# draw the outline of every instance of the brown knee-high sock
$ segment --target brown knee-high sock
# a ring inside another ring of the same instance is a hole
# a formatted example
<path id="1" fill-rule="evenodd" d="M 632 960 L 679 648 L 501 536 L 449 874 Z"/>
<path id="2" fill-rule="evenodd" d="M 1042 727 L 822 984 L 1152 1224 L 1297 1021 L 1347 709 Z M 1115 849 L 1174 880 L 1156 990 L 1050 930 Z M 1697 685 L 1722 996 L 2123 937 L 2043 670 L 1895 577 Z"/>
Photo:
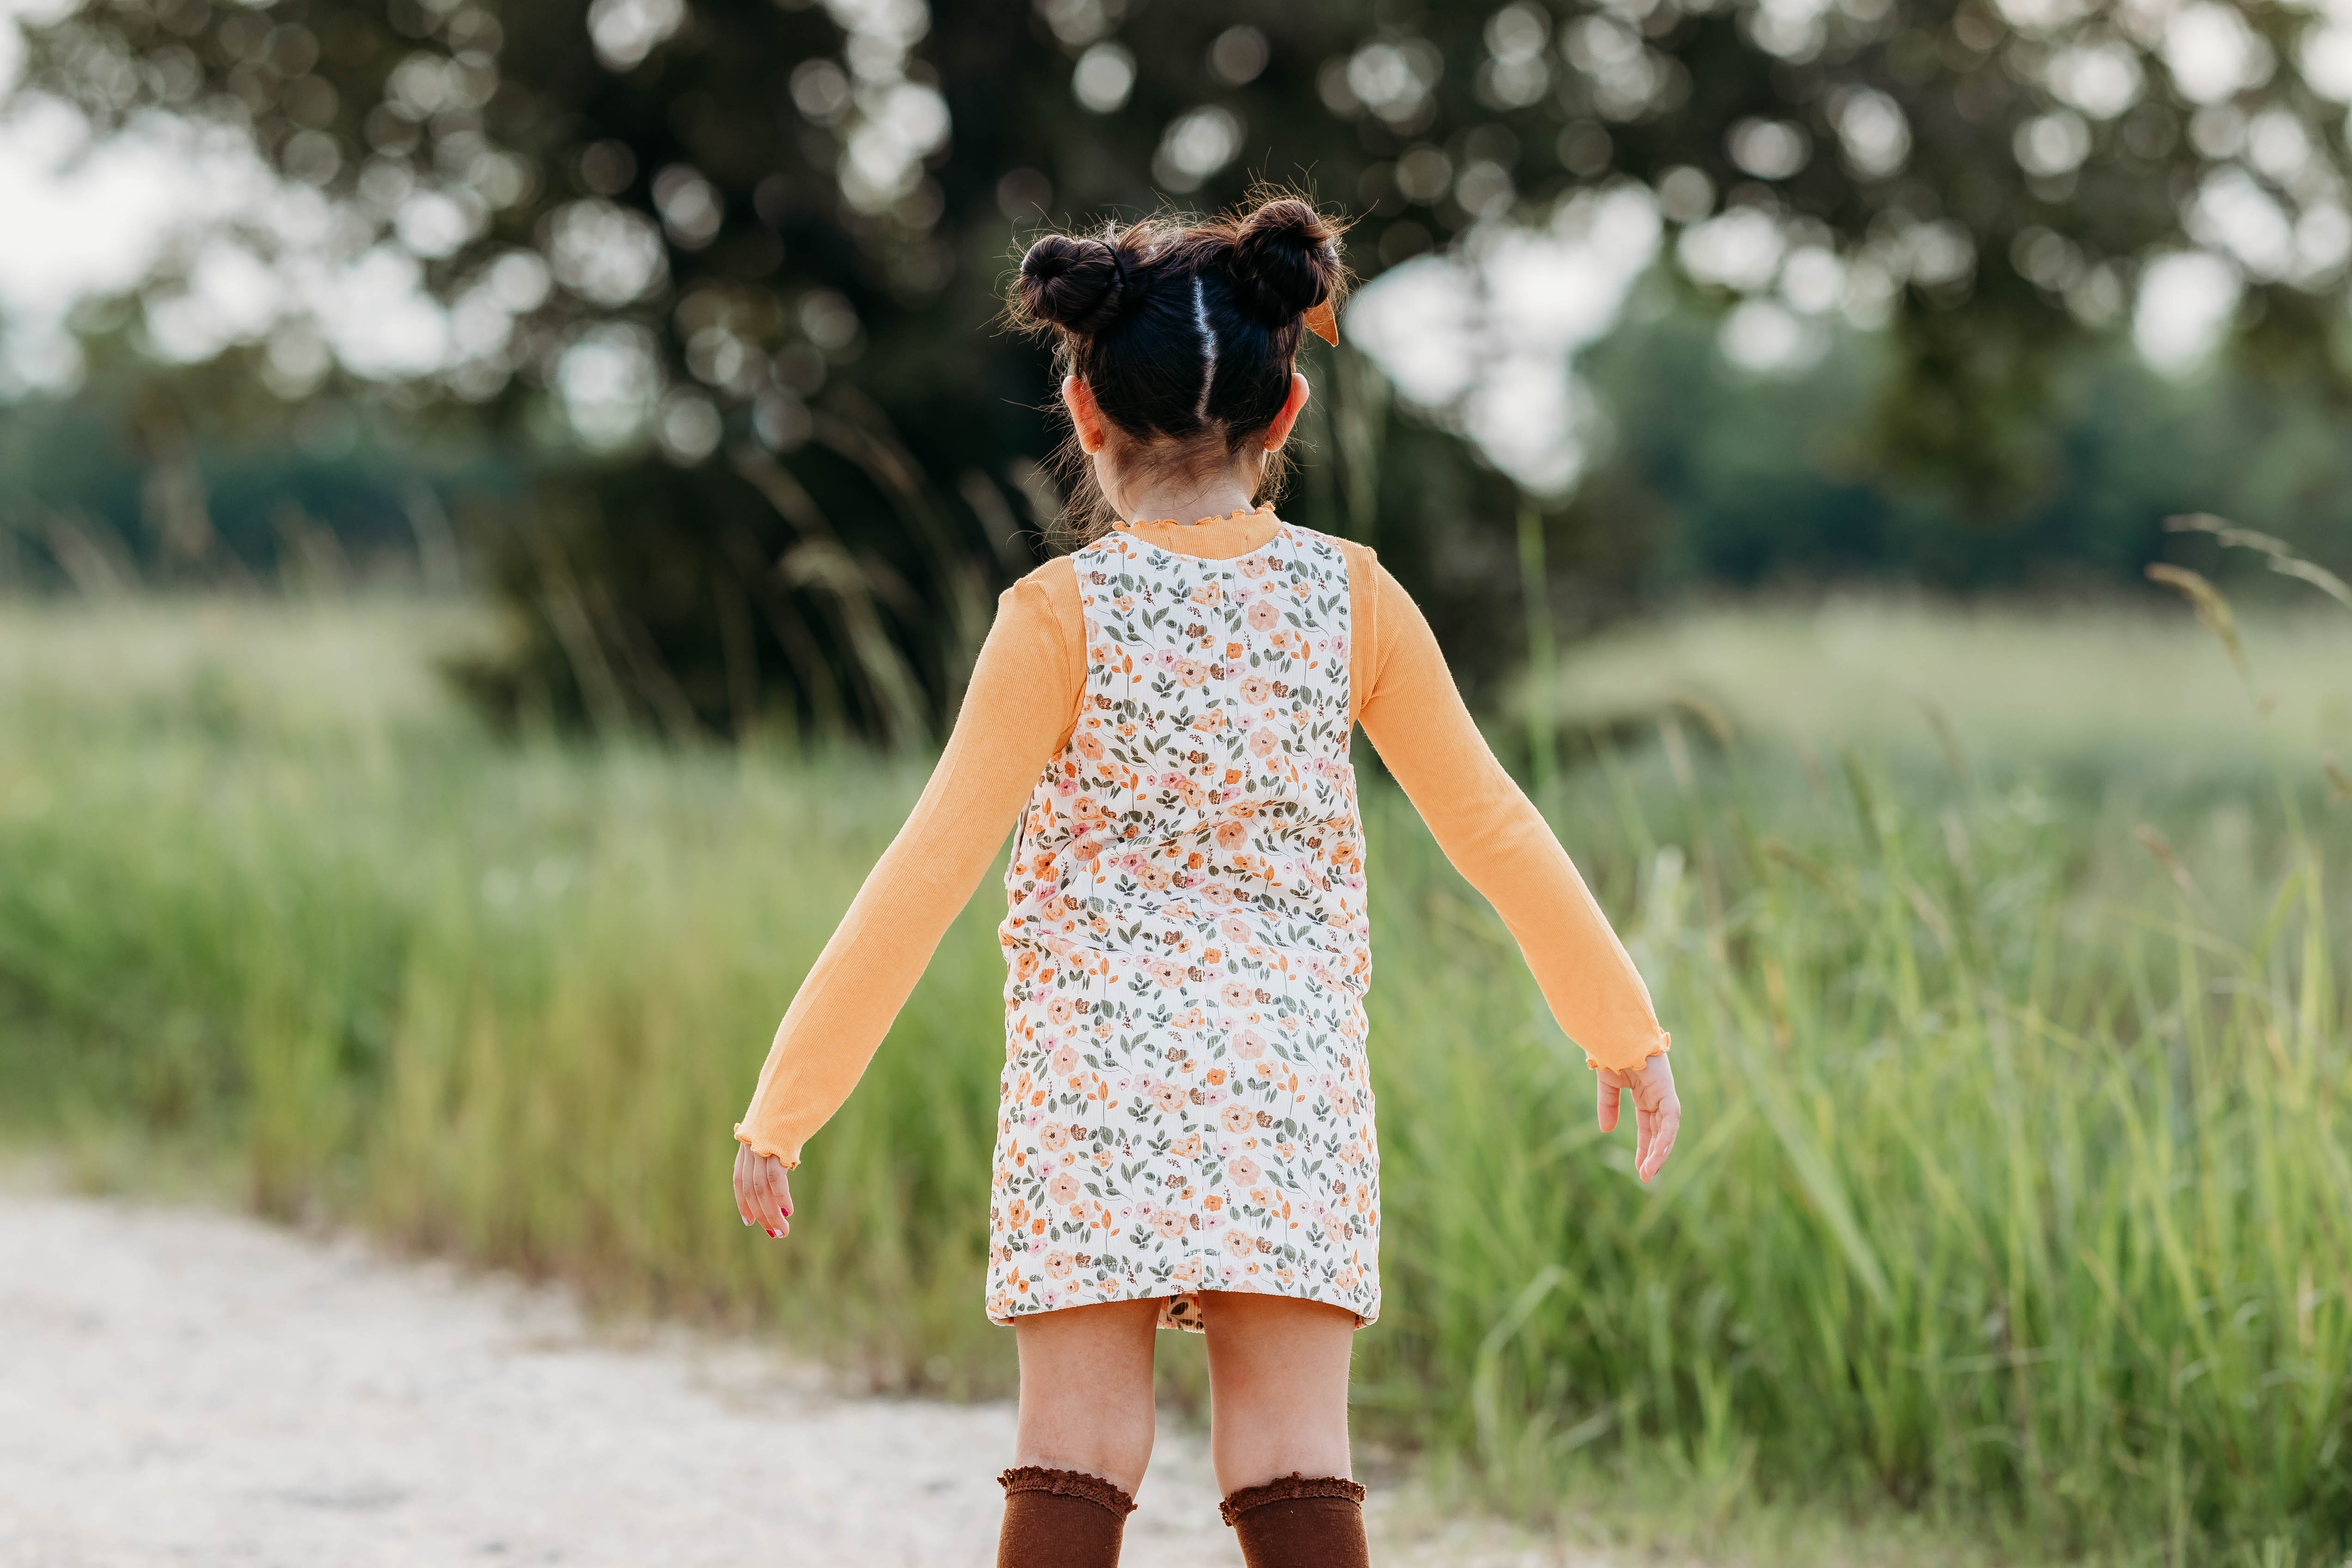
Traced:
<path id="1" fill-rule="evenodd" d="M 998 1478 L 1007 1496 L 997 1559 L 998 1568 L 1116 1568 L 1126 1515 L 1136 1507 L 1131 1495 L 1103 1478 L 1065 1469 L 1026 1466 L 1006 1469 Z"/>
<path id="2" fill-rule="evenodd" d="M 1338 1477 L 1307 1478 L 1295 1472 L 1291 1476 L 1229 1494 L 1220 1505 L 1224 1521 L 1235 1530 L 1247 1568 L 1369 1568 L 1370 1559 L 1360 1510 L 1366 1489 L 1357 1482 Z"/>

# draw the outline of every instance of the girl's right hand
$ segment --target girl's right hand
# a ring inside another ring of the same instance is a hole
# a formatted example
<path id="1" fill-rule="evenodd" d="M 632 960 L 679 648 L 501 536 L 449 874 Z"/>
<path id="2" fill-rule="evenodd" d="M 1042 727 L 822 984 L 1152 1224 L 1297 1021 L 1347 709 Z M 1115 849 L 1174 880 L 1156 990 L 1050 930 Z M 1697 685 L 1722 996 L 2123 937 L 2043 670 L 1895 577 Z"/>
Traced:
<path id="1" fill-rule="evenodd" d="M 1621 1094 L 1630 1094 L 1634 1101 L 1637 1127 L 1636 1171 L 1645 1184 L 1658 1173 L 1675 1143 L 1682 1114 L 1667 1056 L 1663 1052 L 1648 1058 L 1639 1070 L 1600 1069 L 1598 1073 L 1597 1110 L 1599 1124 L 1603 1133 L 1613 1131 L 1618 1122 Z"/>
<path id="2" fill-rule="evenodd" d="M 733 1177 L 739 1212 L 746 1225 L 762 1227 L 772 1238 L 780 1238 L 790 1232 L 789 1218 L 793 1212 L 788 1169 L 777 1156 L 761 1153 L 740 1142 Z"/>

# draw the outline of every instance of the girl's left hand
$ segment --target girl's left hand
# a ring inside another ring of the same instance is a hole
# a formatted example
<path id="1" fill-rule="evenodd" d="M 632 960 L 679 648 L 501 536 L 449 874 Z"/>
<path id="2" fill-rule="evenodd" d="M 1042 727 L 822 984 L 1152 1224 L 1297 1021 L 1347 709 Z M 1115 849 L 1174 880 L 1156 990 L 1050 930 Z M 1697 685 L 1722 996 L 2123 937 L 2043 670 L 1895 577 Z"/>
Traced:
<path id="1" fill-rule="evenodd" d="M 777 1156 L 760 1153 L 740 1142 L 733 1179 L 739 1211 L 746 1225 L 762 1227 L 772 1238 L 780 1238 L 790 1232 L 789 1218 L 793 1212 L 788 1169 Z"/>
<path id="2" fill-rule="evenodd" d="M 1603 1133 L 1613 1131 L 1618 1121 L 1621 1094 L 1631 1093 L 1634 1102 L 1637 1125 L 1636 1169 L 1641 1180 L 1646 1184 L 1658 1173 L 1674 1145 L 1682 1116 L 1667 1056 L 1662 1052 L 1649 1058 L 1638 1070 L 1601 1069 L 1598 1072 L 1598 1121 Z"/>

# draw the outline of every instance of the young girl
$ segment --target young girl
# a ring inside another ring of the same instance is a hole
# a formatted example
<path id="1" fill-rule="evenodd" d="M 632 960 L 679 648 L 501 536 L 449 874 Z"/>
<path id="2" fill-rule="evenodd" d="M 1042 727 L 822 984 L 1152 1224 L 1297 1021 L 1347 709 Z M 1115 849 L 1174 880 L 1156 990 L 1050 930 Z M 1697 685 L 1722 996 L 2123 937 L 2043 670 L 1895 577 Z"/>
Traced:
<path id="1" fill-rule="evenodd" d="M 1022 262 L 1014 312 L 1055 339 L 1073 430 L 1116 520 L 1003 593 L 945 754 L 786 1012 L 738 1135 L 735 1185 L 744 1221 L 782 1237 L 793 1210 L 786 1172 L 846 1096 L 1008 829 L 1006 1055 L 994 1158 L 986 1311 L 1018 1332 L 1021 1403 L 998 1563 L 1025 1568 L 1111 1565 L 1152 1443 L 1154 1328 L 1205 1331 L 1223 1509 L 1252 1568 L 1365 1564 L 1360 1487 L 1349 1479 L 1347 1394 L 1351 1335 L 1378 1316 L 1379 1183 L 1363 1001 L 1370 973 L 1362 845 L 1349 742 L 1360 722 L 1455 866 L 1502 913 L 1560 1023 L 1599 1071 L 1599 1125 L 1613 1130 L 1622 1093 L 1635 1101 L 1641 1178 L 1656 1174 L 1680 1120 L 1666 1051 L 1644 984 L 1548 826 L 1485 746 L 1417 607 L 1367 547 L 1283 522 L 1262 500 L 1309 389 L 1292 363 L 1304 330 L 1328 336 L 1343 279 L 1335 228 L 1303 201 L 1278 198 L 1223 220 L 1039 238 Z"/>

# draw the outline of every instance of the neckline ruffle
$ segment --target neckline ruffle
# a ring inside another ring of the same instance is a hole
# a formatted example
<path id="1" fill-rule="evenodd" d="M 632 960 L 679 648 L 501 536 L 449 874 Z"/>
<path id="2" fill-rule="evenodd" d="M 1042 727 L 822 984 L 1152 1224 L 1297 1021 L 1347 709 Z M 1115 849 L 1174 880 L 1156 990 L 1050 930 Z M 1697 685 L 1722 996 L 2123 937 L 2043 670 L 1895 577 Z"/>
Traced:
<path id="1" fill-rule="evenodd" d="M 1253 508 L 1235 510 L 1221 516 L 1202 517 L 1188 523 L 1173 519 L 1118 519 L 1113 525 L 1115 529 L 1125 531 L 1145 529 L 1160 529 L 1207 528 L 1269 516 L 1274 512 L 1270 501 Z"/>

